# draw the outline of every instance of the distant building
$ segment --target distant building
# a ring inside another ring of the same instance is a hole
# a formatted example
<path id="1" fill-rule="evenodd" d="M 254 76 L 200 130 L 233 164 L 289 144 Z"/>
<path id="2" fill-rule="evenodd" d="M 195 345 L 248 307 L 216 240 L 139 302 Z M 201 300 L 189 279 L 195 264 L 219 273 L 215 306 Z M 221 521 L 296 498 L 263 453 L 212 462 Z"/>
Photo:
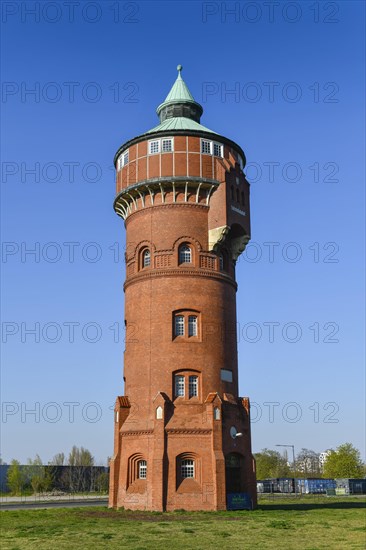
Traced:
<path id="1" fill-rule="evenodd" d="M 327 449 L 329 450 L 324 451 L 319 454 L 319 462 L 320 470 L 323 471 L 324 465 L 327 458 L 331 452 L 331 449 Z"/>

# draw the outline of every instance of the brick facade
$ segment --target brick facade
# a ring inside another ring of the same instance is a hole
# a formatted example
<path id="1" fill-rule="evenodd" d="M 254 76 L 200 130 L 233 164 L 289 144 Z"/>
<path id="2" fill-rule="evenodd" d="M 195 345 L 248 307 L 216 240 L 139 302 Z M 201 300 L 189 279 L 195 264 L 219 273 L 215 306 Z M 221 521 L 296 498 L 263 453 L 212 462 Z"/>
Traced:
<path id="1" fill-rule="evenodd" d="M 126 255 L 125 306 L 126 344 L 124 355 L 124 377 L 125 395 L 116 399 L 114 430 L 114 454 L 111 461 L 110 506 L 144 510 L 225 510 L 227 492 L 247 492 L 256 504 L 255 468 L 251 448 L 249 399 L 238 397 L 238 367 L 237 363 L 235 262 L 249 240 L 250 231 L 249 208 L 249 186 L 242 171 L 245 161 L 242 149 L 220 135 L 196 131 L 173 130 L 168 133 L 145 134 L 121 147 L 116 158 L 117 178 L 116 212 L 126 221 Z M 171 139 L 172 151 L 149 154 L 149 141 Z M 202 153 L 202 139 L 221 144 L 220 155 Z M 127 150 L 128 160 L 123 167 L 119 160 Z M 190 248 L 183 263 L 183 246 Z"/>

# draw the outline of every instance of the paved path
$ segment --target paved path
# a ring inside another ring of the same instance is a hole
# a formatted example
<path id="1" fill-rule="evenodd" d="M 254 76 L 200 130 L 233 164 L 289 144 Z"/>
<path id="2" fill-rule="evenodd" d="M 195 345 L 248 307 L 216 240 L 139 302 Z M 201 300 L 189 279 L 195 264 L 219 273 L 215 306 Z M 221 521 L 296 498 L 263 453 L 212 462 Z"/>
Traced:
<path id="1" fill-rule="evenodd" d="M 70 499 L 70 497 L 51 497 L 45 500 L 37 499 L 35 502 L 34 496 L 31 501 L 30 499 L 19 501 L 19 499 L 11 501 L 9 497 L 6 503 L 3 499 L 0 505 L 0 510 L 36 509 L 74 507 L 99 506 L 106 506 L 108 502 L 108 497 L 84 498 L 76 498 Z"/>

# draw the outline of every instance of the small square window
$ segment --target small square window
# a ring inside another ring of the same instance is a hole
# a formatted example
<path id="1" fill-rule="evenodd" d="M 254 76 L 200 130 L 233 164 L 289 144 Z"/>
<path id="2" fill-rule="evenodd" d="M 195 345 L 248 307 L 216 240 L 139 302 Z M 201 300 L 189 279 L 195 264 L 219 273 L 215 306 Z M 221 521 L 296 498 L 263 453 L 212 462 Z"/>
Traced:
<path id="1" fill-rule="evenodd" d="M 214 152 L 214 156 L 221 157 L 223 156 L 222 151 L 223 148 L 221 144 L 215 143 L 213 144 Z"/>
<path id="2" fill-rule="evenodd" d="M 211 142 L 209 141 L 202 140 L 201 145 L 201 152 L 205 154 L 211 154 Z"/>
<path id="3" fill-rule="evenodd" d="M 172 144 L 172 139 L 162 139 L 162 152 L 172 152 L 173 149 Z"/>
<path id="4" fill-rule="evenodd" d="M 154 141 L 149 142 L 149 152 L 150 154 L 154 154 L 159 153 L 160 149 L 160 141 L 158 140 Z"/>

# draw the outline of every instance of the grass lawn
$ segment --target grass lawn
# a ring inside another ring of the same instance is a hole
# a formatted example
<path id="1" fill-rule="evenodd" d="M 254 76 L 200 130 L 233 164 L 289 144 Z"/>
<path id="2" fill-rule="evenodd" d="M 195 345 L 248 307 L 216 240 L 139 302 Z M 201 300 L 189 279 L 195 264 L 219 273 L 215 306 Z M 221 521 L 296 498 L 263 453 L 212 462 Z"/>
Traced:
<path id="1" fill-rule="evenodd" d="M 322 497 L 304 496 L 296 499 L 290 498 L 261 499 L 258 509 L 253 512 L 242 511 L 224 512 L 195 512 L 153 513 L 109 510 L 105 507 L 61 508 L 57 509 L 0 511 L 1 529 L 1 550 L 85 549 L 158 550 L 170 550 L 243 549 L 304 549 L 308 550 L 323 549 L 366 549 L 365 526 L 365 499 L 349 497 Z"/>

